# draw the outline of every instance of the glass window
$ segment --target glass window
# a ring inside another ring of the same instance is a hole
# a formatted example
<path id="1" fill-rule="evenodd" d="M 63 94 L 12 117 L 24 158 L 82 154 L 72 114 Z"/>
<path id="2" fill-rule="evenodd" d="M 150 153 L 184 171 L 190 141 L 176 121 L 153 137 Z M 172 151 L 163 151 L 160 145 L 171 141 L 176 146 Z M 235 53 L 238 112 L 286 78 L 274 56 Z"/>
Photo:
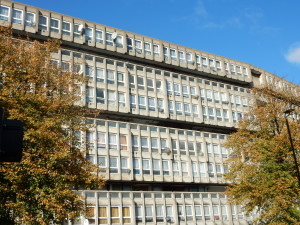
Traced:
<path id="1" fill-rule="evenodd" d="M 153 159 L 153 166 L 152 164 L 153 168 L 153 175 L 160 175 L 160 161 L 156 159 Z"/>
<path id="2" fill-rule="evenodd" d="M 159 45 L 153 44 L 153 50 L 154 56 L 159 56 Z"/>
<path id="3" fill-rule="evenodd" d="M 197 163 L 196 162 L 192 162 L 192 169 L 193 177 L 199 177 L 197 166 Z"/>
<path id="4" fill-rule="evenodd" d="M 22 16 L 23 12 L 22 10 L 14 9 L 13 8 L 12 15 L 12 22 L 15 24 L 22 24 Z"/>
<path id="5" fill-rule="evenodd" d="M 153 222 L 153 221 L 152 206 L 150 205 L 145 205 L 145 216 L 146 222 Z"/>
<path id="6" fill-rule="evenodd" d="M 198 117 L 199 115 L 198 109 L 198 105 L 193 105 L 195 104 L 192 105 L 193 115 L 194 117 Z"/>
<path id="7" fill-rule="evenodd" d="M 144 42 L 144 46 L 145 54 L 151 55 L 151 44 L 147 42 Z"/>
<path id="8" fill-rule="evenodd" d="M 186 213 L 186 217 L 187 221 L 192 221 L 193 219 L 192 206 L 190 205 L 186 205 L 185 208 Z"/>
<path id="9" fill-rule="evenodd" d="M 141 137 L 141 145 L 142 151 L 147 152 L 149 151 L 149 148 L 148 137 Z"/>
<path id="10" fill-rule="evenodd" d="M 178 51 L 178 54 L 180 62 L 183 62 L 185 59 L 184 52 L 180 51 Z"/>
<path id="11" fill-rule="evenodd" d="M 135 51 L 140 54 L 142 53 L 142 42 L 139 40 L 135 40 Z"/>
<path id="12" fill-rule="evenodd" d="M 47 30 L 48 29 L 47 26 L 47 17 L 42 15 L 43 14 L 39 14 L 39 27 L 38 25 L 40 31 L 41 30 Z"/>
<path id="13" fill-rule="evenodd" d="M 86 27 L 85 30 L 85 35 L 86 41 L 92 41 L 93 37 L 93 29 L 89 27 Z"/>
<path id="14" fill-rule="evenodd" d="M 171 222 L 172 224 L 173 220 L 173 207 L 171 206 L 166 206 L 166 220 L 167 222 Z"/>
<path id="15" fill-rule="evenodd" d="M 133 173 L 137 175 L 141 174 L 140 173 L 140 168 L 139 159 L 134 158 L 133 161 Z"/>
<path id="16" fill-rule="evenodd" d="M 205 57 L 201 57 L 202 62 L 202 66 L 205 68 L 207 68 L 208 67 L 207 62 L 207 58 Z"/>
<path id="17" fill-rule="evenodd" d="M 111 207 L 111 223 L 120 223 L 120 216 L 119 207 Z"/>
<path id="18" fill-rule="evenodd" d="M 136 95 L 132 95 L 131 93 L 130 98 L 130 107 L 132 108 L 136 108 Z"/>
<path id="19" fill-rule="evenodd" d="M 118 103 L 119 107 L 125 107 L 126 106 L 125 93 L 122 92 L 118 92 Z"/>
<path id="20" fill-rule="evenodd" d="M 147 90 L 150 91 L 154 91 L 154 80 L 150 78 L 147 78 Z"/>
<path id="21" fill-rule="evenodd" d="M 96 103 L 105 104 L 105 91 L 102 89 L 97 88 L 96 91 Z"/>
<path id="22" fill-rule="evenodd" d="M 112 106 L 116 106 L 116 92 L 114 91 L 108 91 L 108 105 Z"/>
<path id="23" fill-rule="evenodd" d="M 176 96 L 180 96 L 181 95 L 180 91 L 180 87 L 179 84 L 175 83 L 174 84 L 174 95 Z"/>
<path id="24" fill-rule="evenodd" d="M 210 210 L 208 205 L 204 205 L 203 207 L 204 211 L 204 214 L 205 220 L 211 220 L 210 214 Z"/>
<path id="25" fill-rule="evenodd" d="M 164 222 L 163 207 L 162 205 L 157 205 L 155 206 L 156 212 L 156 222 Z"/>
<path id="26" fill-rule="evenodd" d="M 105 35 L 106 39 L 106 44 L 112 46 L 113 46 L 113 42 L 112 33 L 108 33 L 108 31 Z"/>
<path id="27" fill-rule="evenodd" d="M 127 140 L 127 135 L 121 134 L 120 135 L 120 149 L 123 150 L 127 150 L 128 143 Z"/>
<path id="28" fill-rule="evenodd" d="M 99 43 L 103 43 L 103 32 L 101 30 L 97 30 L 96 28 L 95 33 L 95 42 Z"/>
<path id="29" fill-rule="evenodd" d="M 158 139 L 156 138 L 151 138 L 151 151 L 154 152 L 158 152 Z"/>
<path id="30" fill-rule="evenodd" d="M 180 172 L 179 167 L 179 162 L 177 161 L 173 161 L 172 163 L 173 171 L 173 175 L 174 177 L 178 177 L 179 175 L 179 170 Z"/>
<path id="31" fill-rule="evenodd" d="M 122 211 L 123 223 L 131 223 L 130 208 L 131 207 L 122 207 Z"/>
<path id="32" fill-rule="evenodd" d="M 65 35 L 70 36 L 71 34 L 71 23 L 69 22 L 63 21 L 62 24 L 62 34 Z"/>
<path id="33" fill-rule="evenodd" d="M 155 111 L 155 99 L 150 97 L 148 99 L 148 107 L 150 111 Z"/>
<path id="34" fill-rule="evenodd" d="M 157 99 L 157 104 L 159 113 L 160 112 L 164 112 L 164 100 L 162 99 Z"/>
<path id="35" fill-rule="evenodd" d="M 169 165 L 169 161 L 163 160 L 162 163 L 163 171 L 163 175 L 170 175 Z"/>
<path id="36" fill-rule="evenodd" d="M 116 47 L 121 48 L 123 48 L 123 37 L 121 35 L 117 35 L 116 40 L 115 38 Z"/>
<path id="37" fill-rule="evenodd" d="M 176 114 L 181 115 L 182 115 L 182 103 L 180 102 L 175 102 L 176 110 Z"/>
<path id="38" fill-rule="evenodd" d="M 156 80 L 156 90 L 159 92 L 163 91 L 162 90 L 162 81 L 160 80 Z"/>
<path id="39" fill-rule="evenodd" d="M 115 82 L 115 75 L 114 71 L 110 70 L 107 70 L 106 75 L 107 73 L 107 83 L 110 84 L 114 84 Z"/>
<path id="40" fill-rule="evenodd" d="M 8 21 L 9 11 L 9 7 L 4 6 L 0 5 L 0 20 L 7 21 Z"/>
<path id="41" fill-rule="evenodd" d="M 186 116 L 190 116 L 191 115 L 190 108 L 190 104 L 186 103 L 184 103 L 184 108 L 185 114 Z"/>
<path id="42" fill-rule="evenodd" d="M 174 113 L 174 105 L 173 101 L 168 101 L 169 113 L 172 114 Z"/>
<path id="43" fill-rule="evenodd" d="M 176 51 L 175 49 L 170 49 L 170 51 L 171 59 L 175 61 L 177 60 Z"/>
<path id="44" fill-rule="evenodd" d="M 100 149 L 98 148 L 102 149 L 106 148 L 106 144 L 105 133 L 101 132 L 97 132 L 97 148 Z"/>
<path id="45" fill-rule="evenodd" d="M 86 93 L 86 102 L 89 102 L 87 103 L 92 102 L 94 101 L 94 88 L 88 87 L 87 86 Z"/>
<path id="46" fill-rule="evenodd" d="M 111 157 L 109 159 L 109 172 L 112 173 L 118 173 L 118 165 L 117 158 Z"/>
<path id="47" fill-rule="evenodd" d="M 187 162 L 181 162 L 182 175 L 183 177 L 188 176 L 188 169 Z"/>
<path id="48" fill-rule="evenodd" d="M 109 133 L 108 140 L 109 145 L 109 149 L 117 149 L 117 135 L 115 134 Z"/>
<path id="49" fill-rule="evenodd" d="M 200 168 L 200 177 L 206 177 L 206 167 L 205 163 L 199 163 L 199 168 L 200 166 L 199 170 Z"/>
<path id="50" fill-rule="evenodd" d="M 25 17 L 25 25 L 27 26 L 31 26 L 32 28 L 35 24 L 35 14 L 30 12 L 26 12 Z M 0 18 L 1 20 L 1 15 Z"/>
<path id="51" fill-rule="evenodd" d="M 168 50 L 168 48 L 167 47 L 163 47 L 163 49 L 164 59 L 167 60 L 169 55 Z"/>
<path id="52" fill-rule="evenodd" d="M 190 53 L 186 53 L 186 58 L 188 63 L 191 64 L 192 62 L 192 54 Z"/>
<path id="53" fill-rule="evenodd" d="M 200 205 L 196 205 L 194 206 L 195 212 L 196 221 L 197 220 L 202 220 L 202 213 L 201 210 L 202 212 L 201 207 Z"/>
<path id="54" fill-rule="evenodd" d="M 188 86 L 184 85 L 182 85 L 182 91 L 183 97 L 187 97 L 188 98 L 189 97 Z"/>
<path id="55" fill-rule="evenodd" d="M 150 174 L 150 164 L 149 159 L 144 159 L 142 160 L 143 174 Z"/>
<path id="56" fill-rule="evenodd" d="M 146 97 L 144 96 L 140 96 L 138 97 L 139 109 L 146 109 Z"/>
<path id="57" fill-rule="evenodd" d="M 51 18 L 50 21 L 50 31 L 55 33 L 59 33 L 59 20 L 54 18 Z"/>

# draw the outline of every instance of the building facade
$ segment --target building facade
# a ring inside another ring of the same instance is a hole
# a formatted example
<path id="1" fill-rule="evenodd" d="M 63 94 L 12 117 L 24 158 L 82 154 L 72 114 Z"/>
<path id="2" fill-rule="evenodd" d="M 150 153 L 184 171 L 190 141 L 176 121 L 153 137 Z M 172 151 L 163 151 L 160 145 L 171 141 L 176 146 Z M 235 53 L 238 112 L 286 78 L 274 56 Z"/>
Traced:
<path id="1" fill-rule="evenodd" d="M 229 134 L 235 131 L 238 120 L 246 113 L 251 103 L 249 87 L 273 83 L 284 89 L 290 89 L 294 87 L 291 83 L 252 65 L 227 58 L 114 28 L 7 0 L 2 0 L 0 7 L 0 26 L 11 26 L 18 35 L 28 35 L 33 39 L 42 40 L 56 38 L 62 41 L 62 50 L 53 56 L 53 61 L 61 65 L 66 69 L 71 69 L 86 76 L 87 82 L 78 87 L 82 99 L 79 105 L 101 111 L 100 117 L 86 120 L 91 124 L 91 130 L 77 135 L 81 143 L 88 146 L 89 150 L 86 157 L 92 162 L 99 165 L 100 173 L 108 181 L 102 190 L 84 190 L 78 193 L 83 196 L 86 202 L 86 216 L 72 223 L 77 225 L 122 224 L 250 224 L 255 215 L 247 216 L 242 213 L 241 206 L 229 205 L 226 197 L 223 193 L 227 185 L 222 175 L 228 171 L 226 160 L 229 156 L 229 151 L 223 146 Z"/>

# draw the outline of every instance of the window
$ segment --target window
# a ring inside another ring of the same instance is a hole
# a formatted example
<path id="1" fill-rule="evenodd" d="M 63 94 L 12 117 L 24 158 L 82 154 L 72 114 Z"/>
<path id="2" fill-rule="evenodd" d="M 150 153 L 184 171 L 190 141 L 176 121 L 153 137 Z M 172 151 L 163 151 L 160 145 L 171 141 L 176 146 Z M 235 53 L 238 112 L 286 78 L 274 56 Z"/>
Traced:
<path id="1" fill-rule="evenodd" d="M 155 111 L 155 102 L 154 98 L 150 97 L 148 99 L 148 107 L 150 111 Z"/>
<path id="2" fill-rule="evenodd" d="M 164 59 L 167 60 L 169 55 L 168 50 L 168 48 L 167 47 L 163 47 L 163 49 Z"/>
<path id="3" fill-rule="evenodd" d="M 93 67 L 90 66 L 86 64 L 85 69 L 85 73 L 88 78 L 89 81 L 93 81 L 94 79 Z"/>
<path id="4" fill-rule="evenodd" d="M 142 162 L 143 174 L 145 174 L 149 175 L 150 173 L 150 164 L 149 159 L 143 159 Z"/>
<path id="5" fill-rule="evenodd" d="M 195 150 L 194 143 L 192 142 L 188 142 L 188 145 L 189 155 L 195 155 Z"/>
<path id="6" fill-rule="evenodd" d="M 236 113 L 234 112 L 232 112 L 232 119 L 233 123 L 236 123 L 237 122 Z"/>
<path id="7" fill-rule="evenodd" d="M 117 158 L 111 157 L 109 159 L 109 172 L 112 173 L 118 173 L 118 165 Z"/>
<path id="8" fill-rule="evenodd" d="M 168 175 L 166 176 L 170 175 L 169 166 L 169 162 L 165 160 L 163 160 L 162 163 L 163 175 Z"/>
<path id="9" fill-rule="evenodd" d="M 222 121 L 221 110 L 222 109 L 216 108 L 216 113 L 217 121 Z"/>
<path id="10" fill-rule="evenodd" d="M 117 135 L 115 134 L 109 133 L 108 140 L 109 145 L 109 149 L 117 149 Z"/>
<path id="11" fill-rule="evenodd" d="M 138 151 L 139 147 L 138 136 L 134 135 L 132 137 L 132 151 Z"/>
<path id="12" fill-rule="evenodd" d="M 200 60 L 200 56 L 196 55 L 196 63 L 198 67 L 201 65 Z"/>
<path id="13" fill-rule="evenodd" d="M 98 209 L 99 219 L 99 224 L 107 224 L 108 222 L 107 212 L 107 208 L 105 207 L 101 207 L 101 205 Z"/>
<path id="14" fill-rule="evenodd" d="M 172 86 L 173 86 L 171 82 L 167 82 L 167 93 L 168 95 L 172 95 Z"/>
<path id="15" fill-rule="evenodd" d="M 227 214 L 227 210 L 225 205 L 221 205 L 221 208 L 222 220 L 227 220 L 228 219 Z"/>
<path id="16" fill-rule="evenodd" d="M 74 29 L 73 33 L 74 31 L 74 37 L 79 38 L 81 38 L 83 27 L 83 25 L 79 24 L 81 25 L 77 24 L 74 24 L 73 31 Z"/>
<path id="17" fill-rule="evenodd" d="M 127 48 L 128 50 L 132 50 L 133 48 L 133 40 L 130 38 L 125 39 L 127 40 Z"/>
<path id="18" fill-rule="evenodd" d="M 144 90 L 144 78 L 139 76 L 137 77 L 138 89 L 140 89 Z"/>
<path id="19" fill-rule="evenodd" d="M 0 5 L 0 20 L 7 21 L 8 21 L 9 11 L 9 7 L 4 6 Z"/>
<path id="20" fill-rule="evenodd" d="M 228 122 L 229 121 L 228 110 L 227 109 L 223 109 L 223 117 L 225 122 Z"/>
<path id="21" fill-rule="evenodd" d="M 95 42 L 98 43 L 103 43 L 103 32 L 100 30 L 95 29 Z"/>
<path id="22" fill-rule="evenodd" d="M 190 92 L 192 97 L 193 96 L 198 97 L 196 92 L 196 88 L 194 87 L 190 87 Z"/>
<path id="23" fill-rule="evenodd" d="M 198 105 L 194 105 L 193 103 L 192 107 L 193 115 L 194 117 L 198 117 L 199 115 L 198 109 Z"/>
<path id="24" fill-rule="evenodd" d="M 121 160 L 121 172 L 124 173 L 129 173 L 130 171 L 128 168 L 128 158 L 122 157 Z"/>
<path id="25" fill-rule="evenodd" d="M 22 24 L 22 16 L 23 12 L 22 10 L 14 9 L 13 8 L 12 15 L 12 23 L 17 24 Z"/>
<path id="26" fill-rule="evenodd" d="M 164 222 L 163 210 L 163 206 L 161 205 L 157 205 L 155 206 L 156 212 L 156 222 Z"/>
<path id="27" fill-rule="evenodd" d="M 181 115 L 182 115 L 182 103 L 180 102 L 175 102 L 176 110 L 176 114 Z"/>
<path id="28" fill-rule="evenodd" d="M 106 38 L 106 45 L 108 45 L 113 46 L 113 42 L 112 33 L 108 33 L 108 31 L 105 36 Z"/>
<path id="29" fill-rule="evenodd" d="M 204 214 L 205 220 L 211 220 L 210 213 L 210 209 L 208 205 L 204 205 L 203 207 L 204 211 Z"/>
<path id="30" fill-rule="evenodd" d="M 156 159 L 152 159 L 154 160 L 152 161 L 153 165 L 152 164 L 153 168 L 153 175 L 160 175 L 160 161 Z"/>
<path id="31" fill-rule="evenodd" d="M 228 102 L 226 94 L 227 93 L 221 92 L 221 99 L 222 103 L 227 104 L 228 104 Z"/>
<path id="32" fill-rule="evenodd" d="M 145 216 L 146 222 L 153 222 L 153 221 L 152 206 L 150 205 L 145 205 Z"/>
<path id="33" fill-rule="evenodd" d="M 162 99 L 157 99 L 157 101 L 158 111 L 163 113 L 164 111 L 164 100 Z"/>
<path id="34" fill-rule="evenodd" d="M 241 96 L 243 97 L 241 98 L 243 107 L 247 107 L 248 103 L 247 105 L 247 98 L 245 96 Z"/>
<path id="35" fill-rule="evenodd" d="M 215 176 L 214 171 L 214 167 L 212 163 L 208 163 L 208 171 L 209 177 L 214 177 Z"/>
<path id="36" fill-rule="evenodd" d="M 203 90 L 201 87 L 200 92 L 201 101 L 204 101 L 205 99 L 205 93 L 204 88 Z"/>
<path id="37" fill-rule="evenodd" d="M 208 107 L 208 110 L 209 120 L 214 120 L 215 119 L 214 115 L 214 111 L 212 107 Z"/>
<path id="38" fill-rule="evenodd" d="M 191 115 L 190 108 L 190 104 L 186 103 L 184 103 L 184 108 L 185 114 L 186 116 L 190 116 Z"/>
<path id="39" fill-rule="evenodd" d="M 39 29 L 40 30 L 47 30 L 47 17 L 42 15 L 41 13 L 39 16 L 39 27 L 38 25 Z"/>
<path id="40" fill-rule="evenodd" d="M 187 61 L 188 64 L 192 64 L 193 63 L 192 60 L 192 54 L 190 53 L 186 53 L 186 57 Z"/>
<path id="41" fill-rule="evenodd" d="M 86 142 L 88 150 L 92 150 L 94 147 L 95 136 L 94 132 L 87 131 L 86 134 Z"/>
<path id="42" fill-rule="evenodd" d="M 166 206 L 166 218 L 167 222 L 171 222 L 172 224 L 173 220 L 173 207 L 171 206 Z"/>
<path id="43" fill-rule="evenodd" d="M 127 140 L 127 136 L 128 135 L 120 134 L 120 149 L 123 150 L 127 150 L 127 142 L 128 144 Z"/>
<path id="44" fill-rule="evenodd" d="M 142 42 L 139 40 L 135 40 L 135 51 L 140 54 L 142 53 Z"/>
<path id="45" fill-rule="evenodd" d="M 145 98 L 147 97 L 143 96 L 139 96 L 138 99 L 139 109 L 146 109 L 146 102 Z"/>
<path id="46" fill-rule="evenodd" d="M 35 14 L 30 12 L 26 12 L 25 17 L 25 26 L 29 26 L 33 27 L 35 24 Z M 1 15 L 0 18 L 1 20 Z"/>
<path id="47" fill-rule="evenodd" d="M 185 60 L 184 53 L 185 52 L 179 51 L 178 50 L 179 61 L 182 62 Z"/>
<path id="48" fill-rule="evenodd" d="M 151 138 L 151 151 L 154 152 L 158 152 L 158 139 L 156 138 Z"/>
<path id="49" fill-rule="evenodd" d="M 111 222 L 112 224 L 116 223 L 120 223 L 120 216 L 119 207 L 111 207 Z"/>
<path id="50" fill-rule="evenodd" d="M 196 221 L 197 220 L 202 220 L 202 213 L 201 210 L 202 212 L 201 207 L 200 205 L 196 205 L 194 206 L 195 212 Z"/>
<path id="51" fill-rule="evenodd" d="M 159 45 L 153 44 L 153 50 L 154 56 L 159 56 Z"/>
<path id="52" fill-rule="evenodd" d="M 183 211 L 183 206 L 182 205 L 178 205 L 177 207 L 178 213 L 178 220 L 181 221 L 185 221 L 185 219 Z"/>
<path id="53" fill-rule="evenodd" d="M 115 75 L 114 71 L 110 70 L 107 70 L 106 75 L 107 73 L 107 83 L 110 84 L 114 84 L 115 82 Z"/>
<path id="54" fill-rule="evenodd" d="M 242 75 L 242 71 L 241 66 L 236 66 L 237 73 L 238 75 Z"/>
<path id="55" fill-rule="evenodd" d="M 212 91 L 207 89 L 206 92 L 207 101 L 210 102 L 212 102 Z"/>
<path id="56" fill-rule="evenodd" d="M 125 97 L 125 93 L 121 92 L 118 92 L 118 106 L 121 107 L 125 107 L 126 103 Z"/>
<path id="57" fill-rule="evenodd" d="M 196 162 L 192 162 L 192 171 L 193 177 L 199 177 L 198 171 L 197 168 L 197 163 Z"/>
<path id="58" fill-rule="evenodd" d="M 50 31 L 54 33 L 59 33 L 59 20 L 54 18 L 51 18 L 50 21 Z"/>
<path id="59" fill-rule="evenodd" d="M 202 106 L 202 110 L 203 120 L 206 120 L 207 119 L 207 115 L 206 108 L 205 106 Z"/>
<path id="60" fill-rule="evenodd" d="M 241 105 L 240 96 L 236 95 L 235 98 L 235 100 L 236 106 L 240 106 Z"/>
<path id="61" fill-rule="evenodd" d="M 222 67 L 221 66 L 221 62 L 217 60 L 216 61 L 216 67 L 218 71 L 221 71 Z"/>
<path id="62" fill-rule="evenodd" d="M 199 170 L 200 168 L 200 177 L 206 177 L 206 167 L 205 163 L 199 163 L 199 168 L 200 166 Z"/>
<path id="63" fill-rule="evenodd" d="M 192 221 L 193 219 L 192 206 L 190 205 L 186 205 L 185 208 L 186 213 L 186 217 L 187 221 Z"/>
<path id="64" fill-rule="evenodd" d="M 86 27 L 85 30 L 85 35 L 86 41 L 92 41 L 93 37 L 93 29 L 89 27 Z"/>
<path id="65" fill-rule="evenodd" d="M 169 113 L 172 114 L 174 113 L 174 105 L 173 101 L 168 101 Z"/>
<path id="66" fill-rule="evenodd" d="M 94 88 L 88 87 L 87 86 L 86 95 L 86 102 L 89 102 L 87 103 L 92 102 L 94 101 Z"/>
<path id="67" fill-rule="evenodd" d="M 149 151 L 149 148 L 148 137 L 141 137 L 141 145 L 142 151 L 147 152 Z"/>
<path id="68" fill-rule="evenodd" d="M 202 63 L 203 68 L 207 68 L 208 67 L 207 62 L 207 58 L 205 57 L 201 57 Z"/>
<path id="69" fill-rule="evenodd" d="M 220 220 L 219 209 L 217 205 L 213 205 L 212 207 L 213 211 L 213 215 L 215 220 Z"/>
<path id="70" fill-rule="evenodd" d="M 177 60 L 176 51 L 175 49 L 170 49 L 170 55 L 172 60 L 176 61 Z"/>
<path id="71" fill-rule="evenodd" d="M 97 147 L 98 149 L 102 149 L 106 148 L 106 144 L 105 133 L 101 132 L 97 132 Z"/>
<path id="72" fill-rule="evenodd" d="M 162 81 L 160 80 L 156 80 L 156 90 L 159 92 L 163 91 L 162 90 Z"/>
<path id="73" fill-rule="evenodd" d="M 103 104 L 105 104 L 105 93 L 103 89 L 98 89 L 97 87 L 96 92 L 96 103 Z"/>
<path id="74" fill-rule="evenodd" d="M 151 44 L 147 42 L 144 42 L 144 46 L 145 54 L 150 55 L 151 55 Z"/>
<path id="75" fill-rule="evenodd" d="M 62 24 L 62 34 L 68 36 L 72 35 L 71 34 L 71 23 L 69 22 L 63 21 Z"/>
<path id="76" fill-rule="evenodd" d="M 220 157 L 219 146 L 217 145 L 213 145 L 213 149 L 214 157 Z"/>
<path id="77" fill-rule="evenodd" d="M 147 90 L 150 91 L 154 91 L 154 80 L 150 78 L 147 78 Z"/>
<path id="78" fill-rule="evenodd" d="M 182 85 L 182 91 L 183 97 L 184 97 L 188 98 L 189 96 L 188 90 L 188 86 L 184 85 Z"/>
<path id="79" fill-rule="evenodd" d="M 178 177 L 179 175 L 179 170 L 180 172 L 179 167 L 179 162 L 177 161 L 173 161 L 172 163 L 173 171 L 173 175 L 174 177 Z"/>
<path id="80" fill-rule="evenodd" d="M 214 99 L 215 103 L 219 103 L 220 101 L 220 96 L 218 91 L 214 91 L 213 94 L 214 95 Z"/>
<path id="81" fill-rule="evenodd" d="M 130 107 L 132 108 L 136 108 L 136 95 L 132 95 L 131 93 L 130 98 Z"/>
<path id="82" fill-rule="evenodd" d="M 188 176 L 188 169 L 187 162 L 181 162 L 182 176 L 184 177 Z"/>
<path id="83" fill-rule="evenodd" d="M 116 92 L 114 91 L 108 91 L 108 105 L 111 106 L 116 106 Z"/>
<path id="84" fill-rule="evenodd" d="M 121 35 L 117 35 L 116 40 L 115 38 L 116 47 L 119 48 L 123 48 L 123 37 Z"/>
<path id="85" fill-rule="evenodd" d="M 134 158 L 133 161 L 133 172 L 135 175 L 139 175 L 140 173 L 140 166 L 139 159 Z"/>
<path id="86" fill-rule="evenodd" d="M 230 64 L 230 70 L 231 74 L 233 74 L 234 76 L 235 72 L 235 66 L 232 64 Z"/>
<path id="87" fill-rule="evenodd" d="M 123 223 L 131 223 L 130 208 L 131 207 L 122 207 L 122 211 Z"/>

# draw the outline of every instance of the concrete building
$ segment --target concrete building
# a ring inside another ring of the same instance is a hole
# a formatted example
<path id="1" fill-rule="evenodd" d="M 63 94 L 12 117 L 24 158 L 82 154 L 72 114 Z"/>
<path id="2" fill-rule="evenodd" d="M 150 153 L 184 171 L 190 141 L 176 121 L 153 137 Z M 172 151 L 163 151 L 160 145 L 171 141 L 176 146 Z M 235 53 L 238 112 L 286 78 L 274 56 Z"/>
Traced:
<path id="1" fill-rule="evenodd" d="M 248 110 L 250 87 L 274 83 L 281 88 L 287 89 L 294 88 L 293 84 L 250 64 L 133 33 L 50 11 L 6 0 L 1 0 L 0 11 L 0 26 L 12 26 L 15 32 L 21 35 L 28 33 L 29 37 L 40 40 L 55 38 L 62 40 L 62 50 L 53 56 L 53 60 L 67 69 L 72 68 L 85 75 L 88 81 L 80 87 L 82 98 L 81 106 L 101 110 L 100 118 L 87 120 L 93 127 L 87 132 L 79 135 L 81 141 L 87 143 L 90 148 L 87 158 L 94 163 L 101 163 L 99 167 L 107 182 L 104 190 L 88 190 L 78 193 L 84 196 L 86 202 L 87 218 L 82 217 L 75 224 L 150 224 L 249 224 L 254 219 L 243 214 L 240 206 L 229 205 L 223 192 L 226 186 L 223 175 L 228 169 L 226 163 L 229 152 L 223 145 L 229 133 L 235 131 L 237 122 Z"/>

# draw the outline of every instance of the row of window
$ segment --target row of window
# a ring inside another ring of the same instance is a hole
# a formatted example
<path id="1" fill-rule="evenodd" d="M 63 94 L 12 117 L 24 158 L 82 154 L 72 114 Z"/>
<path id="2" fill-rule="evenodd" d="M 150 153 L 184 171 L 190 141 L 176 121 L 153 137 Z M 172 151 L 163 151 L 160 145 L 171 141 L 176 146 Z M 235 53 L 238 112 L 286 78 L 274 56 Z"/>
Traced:
<path id="1" fill-rule="evenodd" d="M 127 157 L 122 157 L 120 158 L 111 156 L 108 158 L 104 156 L 97 156 L 97 163 L 102 173 L 118 174 L 123 173 L 123 174 L 146 175 L 151 175 L 181 177 L 188 177 L 190 176 L 196 178 L 203 177 L 222 177 L 224 173 L 228 173 L 228 166 L 220 163 L 212 163 L 189 161 L 170 160 L 166 160 L 139 158 L 133 158 L 132 161 Z M 96 159 L 94 155 L 87 155 L 87 159 L 95 164 Z"/>
<path id="2" fill-rule="evenodd" d="M 137 130 L 140 131 L 144 131 L 153 133 L 157 133 L 158 132 L 162 134 L 166 133 L 170 134 L 174 134 L 190 136 L 201 137 L 216 139 L 225 140 L 226 136 L 225 134 L 208 133 L 206 132 L 194 131 L 188 130 L 178 129 L 163 127 L 150 126 L 141 124 L 126 123 L 114 121 L 106 120 L 102 120 L 96 119 L 98 120 L 91 119 L 87 119 L 87 123 L 92 125 L 92 124 L 110 128 L 129 129 L 133 131 Z"/>
<path id="3" fill-rule="evenodd" d="M 144 96 L 140 95 L 130 94 L 130 108 L 151 111 L 157 111 L 161 113 L 166 113 L 180 115 L 190 116 L 198 118 L 220 121 L 229 122 L 229 111 L 231 110 L 213 107 L 205 106 L 201 105 L 201 113 L 199 107 L 200 102 L 197 104 L 184 103 L 179 101 L 175 101 L 169 100 L 166 107 L 164 103 L 164 99 Z M 86 102 L 89 103 L 104 104 L 102 105 L 125 107 L 127 106 L 126 101 L 126 93 L 109 90 L 101 89 L 99 88 L 87 87 L 86 92 Z M 232 111 L 231 115 L 233 123 L 237 123 L 238 119 L 243 117 L 243 112 L 238 112 Z M 237 102 L 240 96 L 236 96 L 235 100 L 236 105 L 241 105 Z M 248 107 L 245 104 L 244 107 Z"/>
<path id="4" fill-rule="evenodd" d="M 240 206 L 218 205 L 213 204 L 213 205 L 206 204 L 202 205 L 194 205 L 184 204 L 186 205 L 178 204 L 177 206 L 171 205 L 165 205 L 159 204 L 153 205 L 147 204 L 143 205 L 139 204 L 135 204 L 134 213 L 132 211 L 130 206 L 98 206 L 98 210 L 96 213 L 96 206 L 90 205 L 86 207 L 86 217 L 88 220 L 90 225 L 96 224 L 96 217 L 99 224 L 130 224 L 132 221 L 133 213 L 135 214 L 135 219 L 137 223 L 154 222 L 165 222 L 174 223 L 177 217 L 178 221 L 199 221 L 203 220 L 208 221 L 226 221 L 230 219 L 236 219 L 240 220 L 245 219 Z"/>
<path id="5" fill-rule="evenodd" d="M 81 24 L 72 23 L 67 21 L 62 21 L 56 18 L 50 18 L 40 12 L 38 15 L 38 26 L 39 30 L 49 30 L 53 33 L 62 33 L 63 35 L 70 36 L 72 32 L 74 37 L 81 38 L 84 33 L 86 41 L 94 41 L 97 43 L 104 43 L 104 38 L 107 45 L 115 45 L 118 47 L 123 48 L 123 36 L 116 33 L 109 32 L 105 32 L 100 29 L 95 29 L 91 27 Z M 163 54 L 165 59 L 171 59 L 175 61 L 185 62 L 189 64 L 197 64 L 198 67 L 208 68 L 214 71 L 221 71 L 223 67 L 226 72 L 235 75 L 248 76 L 247 68 L 241 66 L 226 62 L 222 65 L 222 61 L 210 58 L 171 48 L 163 47 Z M 0 20 L 9 21 L 10 11 L 11 9 L 11 21 L 15 24 L 26 24 L 24 25 L 34 27 L 36 23 L 36 14 L 28 11 L 24 12 L 25 11 L 15 8 L 11 8 L 0 4 Z M 140 54 L 143 52 L 147 55 L 160 56 L 160 46 L 149 42 L 127 37 L 126 42 L 128 50 L 133 50 Z"/>
<path id="6" fill-rule="evenodd" d="M 193 155 L 204 156 L 204 153 L 202 145 L 204 144 L 201 140 L 197 141 L 188 140 L 184 139 L 164 138 L 155 136 L 153 137 L 150 132 L 146 135 L 141 135 L 131 134 L 131 145 L 132 151 L 153 152 L 167 153 L 169 154 L 171 153 L 175 155 L 179 154 L 182 155 Z M 120 134 L 109 132 L 108 133 L 99 131 L 95 132 L 89 130 L 86 134 L 86 143 L 89 149 L 89 150 L 93 150 L 95 147 L 100 150 L 111 150 L 115 149 L 122 150 L 128 150 L 129 146 L 127 134 Z M 226 148 L 222 145 L 215 143 L 208 143 L 206 139 L 205 145 L 207 156 L 217 158 L 228 158 L 228 152 Z M 78 137 L 79 142 L 81 137 Z"/>

